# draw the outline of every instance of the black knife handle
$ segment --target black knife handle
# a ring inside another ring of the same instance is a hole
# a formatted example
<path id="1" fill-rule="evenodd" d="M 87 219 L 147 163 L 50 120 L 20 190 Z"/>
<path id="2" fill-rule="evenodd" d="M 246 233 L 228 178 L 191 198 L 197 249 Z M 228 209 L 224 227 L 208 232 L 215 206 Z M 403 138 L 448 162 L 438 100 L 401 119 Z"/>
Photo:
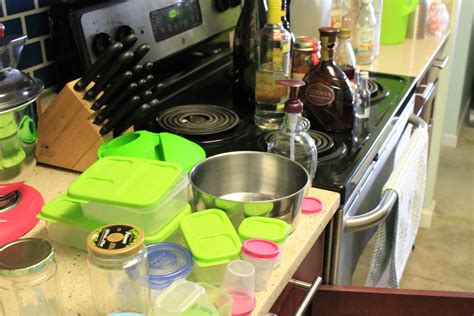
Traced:
<path id="1" fill-rule="evenodd" d="M 138 87 L 137 83 L 132 82 L 116 97 L 112 99 L 110 103 L 98 114 L 93 123 L 98 125 L 102 123 L 113 114 L 119 106 L 129 98 L 134 95 Z"/>
<path id="2" fill-rule="evenodd" d="M 99 132 L 102 136 L 108 133 L 123 120 L 127 117 L 132 114 L 141 103 L 141 100 L 139 96 L 132 96 L 114 115 L 109 118 L 107 122 L 103 125 Z"/>
<path id="3" fill-rule="evenodd" d="M 146 74 L 151 74 L 153 72 L 154 68 L 154 66 L 155 66 L 153 62 L 146 62 L 143 66 L 143 72 Z"/>
<path id="4" fill-rule="evenodd" d="M 113 61 L 123 50 L 124 46 L 121 42 L 116 42 L 109 46 L 107 49 L 74 85 L 74 90 L 81 91 L 85 89 L 95 78 L 102 70 L 105 66 Z"/>
<path id="5" fill-rule="evenodd" d="M 138 64 L 146 55 L 150 50 L 151 49 L 151 45 L 150 45 L 146 43 L 140 45 L 135 49 L 134 54 L 134 58 L 132 64 Z"/>
<path id="6" fill-rule="evenodd" d="M 123 38 L 120 42 L 124 45 L 124 50 L 126 50 L 130 49 L 134 46 L 138 39 L 138 38 L 135 33 L 131 33 Z"/>
<path id="7" fill-rule="evenodd" d="M 109 102 L 113 96 L 119 94 L 119 90 L 132 80 L 133 76 L 133 74 L 131 71 L 127 71 L 123 73 L 116 79 L 111 83 L 109 89 L 107 89 L 101 97 L 94 102 L 91 108 L 92 110 L 96 111 L 100 109 L 101 107 Z"/>
<path id="8" fill-rule="evenodd" d="M 101 77 L 98 79 L 93 87 L 85 93 L 84 98 L 89 101 L 93 100 L 103 89 L 122 67 L 125 67 L 131 63 L 133 59 L 133 52 L 129 51 L 125 51 L 118 57 L 116 62 L 115 62 L 110 69 L 103 72 Z"/>
<path id="9" fill-rule="evenodd" d="M 113 132 L 113 136 L 116 137 L 120 135 L 127 130 L 130 126 L 134 125 L 144 119 L 156 109 L 161 102 L 157 99 L 152 100 L 143 104 L 138 108 L 128 117 L 116 127 L 114 128 Z"/>
<path id="10" fill-rule="evenodd" d="M 143 76 L 144 72 L 144 66 L 139 64 L 135 64 L 131 69 L 132 73 L 134 74 L 135 78 L 141 78 Z"/>

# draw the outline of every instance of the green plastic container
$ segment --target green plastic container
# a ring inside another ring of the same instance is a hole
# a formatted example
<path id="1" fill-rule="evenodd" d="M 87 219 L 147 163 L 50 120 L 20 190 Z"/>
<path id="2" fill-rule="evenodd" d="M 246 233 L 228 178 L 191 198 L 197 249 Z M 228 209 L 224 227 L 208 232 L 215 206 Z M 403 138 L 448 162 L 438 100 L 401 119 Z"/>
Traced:
<path id="1" fill-rule="evenodd" d="M 99 159 L 104 157 L 115 156 L 134 157 L 171 162 L 176 163 L 182 167 L 185 172 L 189 172 L 195 164 L 207 158 L 203 148 L 197 144 L 177 135 L 168 133 L 154 133 L 146 131 L 138 131 L 124 134 L 102 145 L 99 149 L 98 153 Z"/>
<path id="2" fill-rule="evenodd" d="M 91 220 L 83 216 L 81 206 L 82 201 L 70 198 L 67 194 L 63 194 L 45 205 L 38 217 L 46 221 L 49 237 L 54 241 L 84 250 L 86 250 L 86 239 L 89 233 L 95 229 L 109 223 L 103 223 Z M 191 208 L 188 203 L 169 223 L 156 232 L 145 236 L 145 243 L 150 244 L 160 242 L 171 242 L 184 245 L 184 241 L 179 226 L 180 221 L 187 215 L 191 213 Z"/>
<path id="3" fill-rule="evenodd" d="M 138 158 L 114 156 L 116 157 L 106 157 L 97 161 L 74 181 L 68 189 L 68 196 L 74 199 L 85 201 L 81 205 L 84 216 L 92 220 L 105 223 L 127 223 L 141 227 L 146 234 L 154 233 L 169 222 L 188 202 L 188 191 L 189 179 L 178 164 Z"/>
<path id="4" fill-rule="evenodd" d="M 388 45 L 399 44 L 404 42 L 406 34 L 409 16 L 416 8 L 419 0 L 387 0 L 383 2 L 382 20 L 381 33 L 381 44 Z"/>
<path id="5" fill-rule="evenodd" d="M 239 258 L 242 245 L 240 239 L 227 215 L 223 211 L 216 209 L 210 209 L 191 214 L 183 218 L 180 225 L 186 243 L 192 254 L 195 261 L 195 268 L 190 277 L 196 281 L 209 283 L 215 285 L 220 285 L 224 276 L 226 267 L 228 262 Z"/>
<path id="6" fill-rule="evenodd" d="M 291 229 L 291 225 L 282 220 L 274 218 L 262 217 L 256 216 L 254 217 L 249 217 L 242 221 L 242 222 L 238 229 L 238 233 L 241 239 L 244 240 L 256 238 L 264 239 L 272 241 L 280 245 L 284 243 L 289 234 Z"/>

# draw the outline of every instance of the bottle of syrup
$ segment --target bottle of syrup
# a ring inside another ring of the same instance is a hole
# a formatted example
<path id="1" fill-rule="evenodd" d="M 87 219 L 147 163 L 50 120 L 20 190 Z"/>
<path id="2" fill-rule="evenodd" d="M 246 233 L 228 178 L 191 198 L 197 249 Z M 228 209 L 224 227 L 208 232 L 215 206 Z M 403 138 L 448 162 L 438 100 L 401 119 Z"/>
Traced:
<path id="1" fill-rule="evenodd" d="M 306 85 L 300 88 L 299 98 L 303 101 L 307 110 L 307 114 L 312 126 L 317 129 L 329 132 L 350 132 L 353 126 L 353 122 L 354 114 L 353 110 L 354 104 L 354 98 L 350 82 L 346 74 L 336 64 L 334 60 L 334 48 L 338 31 L 337 29 L 329 27 L 323 27 L 319 29 L 321 45 L 321 59 L 320 63 L 309 71 L 304 78 Z"/>

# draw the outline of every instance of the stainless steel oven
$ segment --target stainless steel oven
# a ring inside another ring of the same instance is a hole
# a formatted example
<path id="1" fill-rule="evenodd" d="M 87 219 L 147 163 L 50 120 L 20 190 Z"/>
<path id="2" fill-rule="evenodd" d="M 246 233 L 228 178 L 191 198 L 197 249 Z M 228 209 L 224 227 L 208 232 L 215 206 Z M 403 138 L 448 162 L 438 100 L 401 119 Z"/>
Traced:
<path id="1" fill-rule="evenodd" d="M 333 221 L 332 238 L 330 253 L 331 259 L 327 261 L 326 274 L 328 283 L 340 285 L 364 285 L 367 273 L 371 255 L 370 241 L 376 230 L 378 224 L 385 220 L 388 216 L 392 216 L 391 211 L 397 200 L 397 194 L 393 191 L 382 191 L 384 185 L 389 178 L 409 142 L 413 126 L 427 128 L 427 124 L 420 118 L 413 114 L 414 104 L 414 95 L 401 113 L 393 118 L 381 133 L 387 135 L 385 142 L 380 148 L 366 171 L 361 175 L 353 193 L 336 215 Z"/>

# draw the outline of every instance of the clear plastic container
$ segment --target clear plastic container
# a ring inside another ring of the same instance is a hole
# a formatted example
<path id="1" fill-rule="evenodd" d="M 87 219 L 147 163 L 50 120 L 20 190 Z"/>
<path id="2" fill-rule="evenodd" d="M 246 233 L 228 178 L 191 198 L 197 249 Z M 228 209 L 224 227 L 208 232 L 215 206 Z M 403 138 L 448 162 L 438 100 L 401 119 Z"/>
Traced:
<path id="1" fill-rule="evenodd" d="M 30 238 L 32 239 L 21 239 L 10 243 L 0 248 L 0 315 L 10 316 L 49 315 L 62 315 L 62 306 L 59 292 L 57 273 L 56 275 L 57 267 L 55 262 L 53 249 L 50 243 L 44 240 Z"/>
<path id="2" fill-rule="evenodd" d="M 270 241 L 262 239 L 249 239 L 244 242 L 242 249 L 242 256 L 243 260 L 247 261 L 253 265 L 255 269 L 255 291 L 261 291 L 265 290 L 270 279 L 272 271 L 275 265 L 275 263 L 280 254 L 280 250 L 278 245 Z"/>
<path id="3" fill-rule="evenodd" d="M 255 307 L 256 303 L 254 291 L 255 287 L 255 268 L 251 263 L 241 260 L 235 260 L 228 263 L 224 278 L 222 282 L 221 288 L 230 294 L 233 299 L 232 315 L 249 315 Z"/>
<path id="4" fill-rule="evenodd" d="M 148 267 L 147 254 L 144 244 L 144 234 L 140 228 L 124 224 L 118 224 L 105 226 L 93 231 L 87 238 L 88 254 L 87 258 L 90 274 L 92 297 L 96 310 L 100 316 L 125 311 L 146 314 L 150 303 L 150 293 L 147 282 L 148 276 Z"/>

